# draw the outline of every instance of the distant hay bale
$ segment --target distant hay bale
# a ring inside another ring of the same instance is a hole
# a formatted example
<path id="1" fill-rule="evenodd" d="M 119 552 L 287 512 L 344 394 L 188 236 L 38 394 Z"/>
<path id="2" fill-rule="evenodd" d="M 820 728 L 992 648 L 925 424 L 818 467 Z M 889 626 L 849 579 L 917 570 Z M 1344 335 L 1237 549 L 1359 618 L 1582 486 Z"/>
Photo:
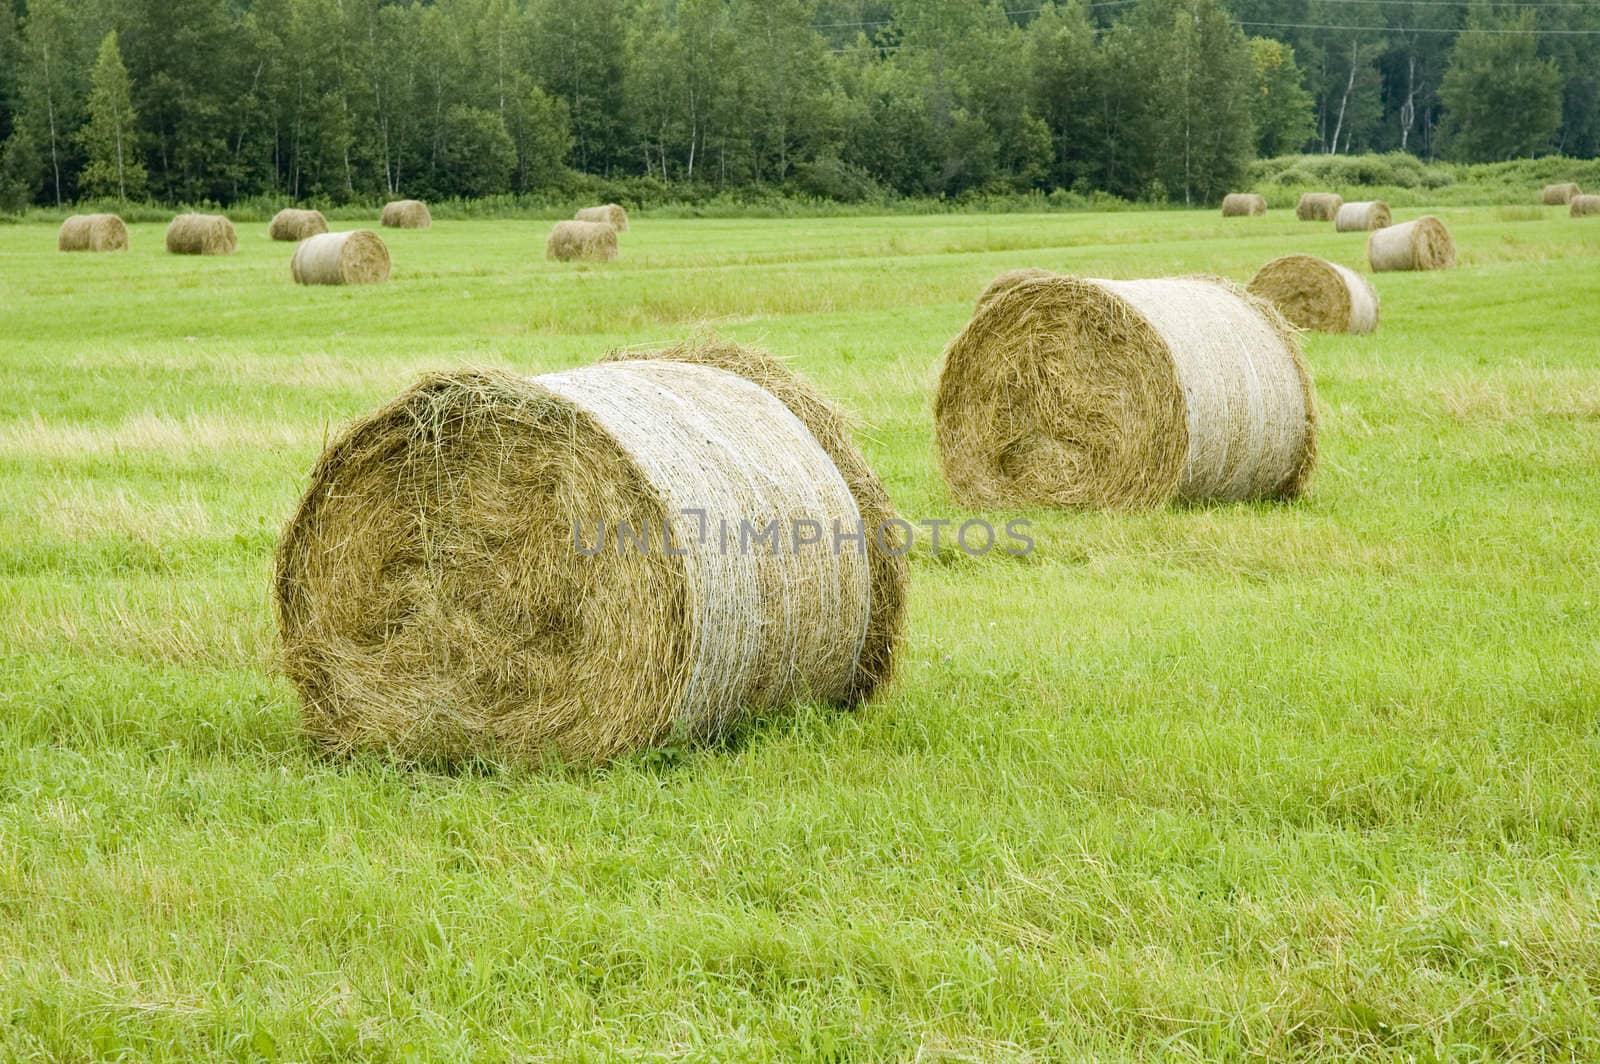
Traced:
<path id="1" fill-rule="evenodd" d="M 626 210 L 619 205 L 612 203 L 578 210 L 574 216 L 577 221 L 600 222 L 610 224 L 620 233 L 629 230 L 629 220 Z"/>
<path id="2" fill-rule="evenodd" d="M 1230 193 L 1224 197 L 1222 204 L 1222 213 L 1223 217 L 1248 216 L 1257 216 L 1266 215 L 1267 205 L 1265 198 L 1258 194 Z"/>
<path id="3" fill-rule="evenodd" d="M 1338 333 L 1370 333 L 1378 325 L 1379 307 L 1377 294 L 1367 279 L 1347 268 L 1317 257 L 1297 254 L 1274 259 L 1260 269 L 1248 286 L 1249 291 L 1273 304 L 1291 324 L 1301 328 Z"/>
<path id="4" fill-rule="evenodd" d="M 1571 203 L 1574 198 L 1580 195 L 1580 188 L 1575 182 L 1546 184 L 1542 191 L 1542 201 L 1544 205 L 1566 205 Z"/>
<path id="5" fill-rule="evenodd" d="M 113 214 L 72 215 L 64 221 L 58 233 L 58 250 L 64 252 L 84 251 L 99 252 L 128 250 L 129 245 L 128 230 L 120 216 Z"/>
<path id="6" fill-rule="evenodd" d="M 165 246 L 168 253 L 199 255 L 231 255 L 237 248 L 237 237 L 233 225 L 224 215 L 188 213 L 176 216 L 169 225 L 165 237 Z"/>
<path id="7" fill-rule="evenodd" d="M 1026 281 L 1055 276 L 1051 271 L 1037 268 L 1027 267 L 1007 271 L 995 277 L 980 295 L 976 305 L 980 308 L 995 297 Z"/>
<path id="8" fill-rule="evenodd" d="M 1369 238 L 1367 251 L 1370 266 L 1375 271 L 1446 269 L 1455 263 L 1455 247 L 1449 231 L 1435 216 L 1424 216 L 1416 220 L 1374 231 Z"/>
<path id="9" fill-rule="evenodd" d="M 328 224 L 324 215 L 318 210 L 288 208 L 276 213 L 269 226 L 269 239 L 276 241 L 300 241 L 312 236 L 328 232 Z"/>
<path id="10" fill-rule="evenodd" d="M 866 698 L 890 675 L 903 604 L 905 561 L 890 557 L 890 593 L 880 598 L 870 549 L 834 539 L 834 522 L 848 533 L 887 508 L 887 498 L 829 406 L 773 359 L 743 349 L 734 362 L 761 365 L 764 378 L 783 382 L 778 394 L 684 349 L 533 377 L 467 370 L 428 375 L 384 408 L 350 426 L 323 453 L 277 551 L 274 592 L 287 674 L 300 692 L 308 735 L 334 751 L 376 750 L 407 760 L 454 761 L 473 756 L 599 762 L 651 744 L 721 737 L 751 716 L 804 699 L 847 704 Z M 842 462 L 829 443 L 846 447 L 855 463 Z"/>
<path id="11" fill-rule="evenodd" d="M 383 207 L 381 215 L 381 225 L 390 228 L 417 229 L 426 229 L 431 227 L 431 214 L 427 205 L 421 201 L 408 199 L 389 202 Z"/>
<path id="12" fill-rule="evenodd" d="M 1573 197 L 1570 204 L 1570 217 L 1578 217 L 1600 215 L 1600 195 L 1588 194 L 1581 194 Z"/>
<path id="13" fill-rule="evenodd" d="M 1343 203 L 1342 197 L 1332 193 L 1306 193 L 1301 196 L 1296 208 L 1296 217 L 1302 221 L 1331 221 L 1335 219 Z"/>
<path id="14" fill-rule="evenodd" d="M 613 261 L 618 253 L 617 231 L 609 222 L 561 221 L 555 225 L 547 241 L 547 259 L 564 261 L 583 260 L 590 261 Z"/>
<path id="15" fill-rule="evenodd" d="M 291 274 L 296 283 L 312 285 L 341 285 L 378 283 L 388 280 L 390 273 L 390 257 L 385 243 L 376 233 L 369 230 L 357 230 L 348 232 L 322 233 L 307 238 L 296 248 L 291 261 Z"/>
<path id="16" fill-rule="evenodd" d="M 1390 226 L 1392 222 L 1392 214 L 1387 204 L 1381 201 L 1363 201 L 1343 204 L 1336 213 L 1335 226 L 1337 232 L 1346 232 L 1376 230 Z"/>
<path id="17" fill-rule="evenodd" d="M 1316 464 L 1315 390 L 1292 329 L 1270 305 L 1215 277 L 1114 281 L 1061 276 L 1021 282 L 983 306 L 946 350 L 935 405 L 937 442 L 945 475 L 957 502 L 973 507 L 1037 505 L 1126 509 L 1151 507 L 1175 500 L 1200 502 L 1292 497 L 1304 491 Z"/>

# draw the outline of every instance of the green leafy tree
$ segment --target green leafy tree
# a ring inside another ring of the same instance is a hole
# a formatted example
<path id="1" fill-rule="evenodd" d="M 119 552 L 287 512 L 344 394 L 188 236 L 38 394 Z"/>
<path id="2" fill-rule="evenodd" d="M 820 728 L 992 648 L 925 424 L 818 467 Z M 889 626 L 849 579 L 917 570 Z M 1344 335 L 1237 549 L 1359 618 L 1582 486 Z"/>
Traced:
<path id="1" fill-rule="evenodd" d="M 457 105 L 447 111 L 443 134 L 442 170 L 449 180 L 442 190 L 464 197 L 481 197 L 508 192 L 518 159 L 516 147 L 499 114 L 488 109 Z"/>
<path id="2" fill-rule="evenodd" d="M 1047 179 L 1057 187 L 1070 188 L 1099 184 L 1104 173 L 1100 148 L 1102 142 L 1101 55 L 1096 46 L 1095 32 L 1080 1 L 1047 8 L 1028 26 L 1025 56 L 1033 110 L 1045 124 L 1051 140 L 1051 158 Z"/>
<path id="3" fill-rule="evenodd" d="M 1474 17 L 1474 25 L 1460 36 L 1439 92 L 1447 114 L 1450 153 L 1464 161 L 1496 161 L 1534 154 L 1549 148 L 1561 122 L 1561 77 L 1556 63 L 1538 55 L 1536 38 L 1525 32 L 1500 34 Z M 1526 12 L 1506 28 L 1526 31 L 1533 28 L 1533 12 Z"/>
<path id="4" fill-rule="evenodd" d="M 88 161 L 80 176 L 80 191 L 91 196 L 115 196 L 119 199 L 141 198 L 145 191 L 147 175 L 135 149 L 137 118 L 133 108 L 130 81 L 119 50 L 116 31 L 111 31 L 102 41 L 92 75 L 88 106 L 88 120 L 78 135 L 88 154 Z"/>
<path id="5" fill-rule="evenodd" d="M 12 211 L 21 211 L 33 203 L 41 188 L 44 163 L 32 134 L 26 125 L 17 125 L 0 148 L 0 208 Z"/>
<path id="6" fill-rule="evenodd" d="M 1256 149 L 1261 156 L 1269 156 L 1300 151 L 1315 133 L 1312 96 L 1305 88 L 1303 75 L 1296 62 L 1292 47 L 1280 41 L 1266 38 L 1251 38 L 1250 46 L 1255 83 L 1252 99 L 1252 115 L 1256 131 Z"/>
<path id="7" fill-rule="evenodd" d="M 549 95 L 529 82 L 513 93 L 505 110 L 506 124 L 515 152 L 514 189 L 521 193 L 559 182 L 566 174 L 566 160 L 573 144 L 569 119 L 564 102 Z"/>

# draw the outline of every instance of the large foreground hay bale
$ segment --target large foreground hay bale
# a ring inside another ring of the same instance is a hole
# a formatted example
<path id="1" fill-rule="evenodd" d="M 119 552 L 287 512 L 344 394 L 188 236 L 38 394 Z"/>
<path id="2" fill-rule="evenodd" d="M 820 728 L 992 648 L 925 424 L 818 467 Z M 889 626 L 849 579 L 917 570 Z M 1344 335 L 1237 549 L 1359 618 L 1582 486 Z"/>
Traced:
<path id="1" fill-rule="evenodd" d="M 980 295 L 976 305 L 980 308 L 991 300 L 1025 281 L 1057 276 L 1050 271 L 1038 268 L 1026 267 L 1004 272 L 994 278 Z"/>
<path id="2" fill-rule="evenodd" d="M 301 284 L 340 285 L 378 283 L 388 280 L 390 273 L 390 258 L 386 245 L 377 234 L 369 230 L 316 234 L 301 242 L 291 259 L 291 273 L 294 280 Z"/>
<path id="3" fill-rule="evenodd" d="M 426 229 L 431 227 L 431 213 L 427 205 L 421 201 L 408 199 L 389 202 L 383 207 L 381 215 L 381 225 L 385 227 L 412 229 Z"/>
<path id="4" fill-rule="evenodd" d="M 556 224 L 547 241 L 547 259 L 564 261 L 583 260 L 592 261 L 611 261 L 616 258 L 618 249 L 617 230 L 610 223 L 582 221 L 563 221 Z"/>
<path id="5" fill-rule="evenodd" d="M 1258 194 L 1232 193 L 1225 196 L 1222 205 L 1222 213 L 1223 217 L 1246 216 L 1261 216 L 1267 212 L 1267 204 L 1265 198 Z"/>
<path id="6" fill-rule="evenodd" d="M 128 232 L 125 224 L 119 216 L 114 214 L 71 215 L 63 223 L 58 233 L 58 250 L 64 252 L 83 251 L 98 252 L 128 250 L 129 245 Z"/>
<path id="7" fill-rule="evenodd" d="M 1316 396 L 1292 329 L 1271 306 L 1217 278 L 1114 281 L 1056 277 L 1023 282 L 982 307 L 946 351 L 935 408 L 938 445 L 945 474 L 956 500 L 968 506 L 1017 505 L 1136 508 L 1176 501 L 1233 500 L 1295 496 L 1305 488 L 1315 467 Z"/>
<path id="8" fill-rule="evenodd" d="M 1338 210 L 1335 217 L 1335 227 L 1337 232 L 1347 232 L 1375 230 L 1390 226 L 1392 222 L 1392 214 L 1387 204 L 1381 201 L 1362 201 L 1343 204 Z"/>
<path id="9" fill-rule="evenodd" d="M 1301 196 L 1296 208 L 1296 216 L 1300 221 L 1331 221 L 1335 219 L 1343 203 L 1342 197 L 1332 193 L 1306 193 Z"/>
<path id="10" fill-rule="evenodd" d="M 1584 194 L 1572 197 L 1569 214 L 1573 217 L 1580 217 L 1594 215 L 1600 215 L 1600 195 Z"/>
<path id="11" fill-rule="evenodd" d="M 1374 231 L 1369 238 L 1367 251 L 1370 266 L 1375 271 L 1444 269 L 1453 266 L 1455 261 L 1455 247 L 1449 231 L 1435 216 L 1424 216 L 1413 221 Z"/>
<path id="12" fill-rule="evenodd" d="M 428 375 L 386 407 L 350 427 L 324 452 L 278 550 L 274 588 L 287 672 L 301 693 L 308 734 L 335 751 L 377 749 L 405 759 L 452 760 L 476 754 L 595 762 L 653 743 L 721 736 L 748 716 L 804 698 L 847 704 L 865 697 L 889 675 L 904 593 L 903 559 L 888 595 L 878 597 L 880 561 L 848 541 L 836 549 L 831 524 L 850 530 L 888 508 L 886 496 L 825 403 L 772 359 L 746 349 L 683 349 L 531 378 L 490 370 Z M 826 530 L 822 542 L 796 544 L 790 530 L 815 520 Z M 780 392 L 716 366 L 717 361 L 759 370 Z M 749 536 L 775 521 L 784 546 L 776 551 Z"/>
<path id="13" fill-rule="evenodd" d="M 328 224 L 324 215 L 318 210 L 287 208 L 275 214 L 269 225 L 269 238 L 275 241 L 300 241 L 312 236 L 328 232 Z"/>
<path id="14" fill-rule="evenodd" d="M 574 216 L 577 221 L 600 222 L 610 224 L 620 233 L 629 230 L 629 220 L 626 210 L 619 205 L 615 203 L 579 209 Z"/>
<path id="15" fill-rule="evenodd" d="M 1544 205 L 1569 205 L 1574 198 L 1580 194 L 1580 188 L 1575 182 L 1548 184 L 1544 186 L 1542 192 L 1542 201 Z"/>
<path id="16" fill-rule="evenodd" d="M 1263 266 L 1249 284 L 1248 290 L 1272 303 L 1291 324 L 1301 328 L 1340 333 L 1370 333 L 1378 325 L 1379 307 L 1377 294 L 1367 279 L 1347 268 L 1317 257 L 1297 254 L 1278 258 Z"/>
<path id="17" fill-rule="evenodd" d="M 232 254 L 237 248 L 237 236 L 232 223 L 223 215 L 189 213 L 176 216 L 170 223 L 165 236 L 166 252 L 177 254 L 216 255 Z"/>

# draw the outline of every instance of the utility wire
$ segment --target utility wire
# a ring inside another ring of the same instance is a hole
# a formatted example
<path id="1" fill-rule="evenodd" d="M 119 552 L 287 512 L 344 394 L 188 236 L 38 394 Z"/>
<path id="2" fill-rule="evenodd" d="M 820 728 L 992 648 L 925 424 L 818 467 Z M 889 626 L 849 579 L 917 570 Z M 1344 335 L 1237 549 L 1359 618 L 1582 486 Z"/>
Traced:
<path id="1" fill-rule="evenodd" d="M 1338 25 L 1250 21 L 1240 21 L 1239 26 L 1259 28 L 1363 31 L 1396 33 L 1449 34 L 1480 33 L 1494 35 L 1523 36 L 1600 36 L 1600 29 L 1542 29 L 1478 28 L 1474 27 L 1460 28 Z"/>

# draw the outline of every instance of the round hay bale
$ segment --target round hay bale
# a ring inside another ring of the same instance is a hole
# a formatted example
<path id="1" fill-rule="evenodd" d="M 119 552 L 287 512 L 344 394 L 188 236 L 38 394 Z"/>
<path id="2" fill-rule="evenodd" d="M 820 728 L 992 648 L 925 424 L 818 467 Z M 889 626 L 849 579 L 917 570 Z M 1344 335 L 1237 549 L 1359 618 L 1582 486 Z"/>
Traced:
<path id="1" fill-rule="evenodd" d="M 383 207 L 381 215 L 381 225 L 388 228 L 422 229 L 431 228 L 431 214 L 427 205 L 419 200 L 397 200 L 388 203 Z"/>
<path id="2" fill-rule="evenodd" d="M 1270 305 L 1218 278 L 1188 278 L 1118 281 L 1059 277 L 1023 282 L 981 308 L 946 351 L 935 406 L 937 440 L 944 472 L 956 500 L 967 506 L 1022 505 L 1133 509 L 1174 501 L 1215 501 L 1293 497 L 1305 490 L 1316 464 L 1315 392 L 1293 330 Z"/>
<path id="3" fill-rule="evenodd" d="M 340 285 L 382 283 L 390 276 L 390 257 L 385 243 L 376 233 L 369 230 L 356 230 L 347 232 L 323 233 L 306 238 L 296 249 L 291 261 L 291 273 L 294 280 L 301 284 Z"/>
<path id="4" fill-rule="evenodd" d="M 556 223 L 547 241 L 547 259 L 563 261 L 581 260 L 606 262 L 616 259 L 618 250 L 617 231 L 610 223 L 573 220 Z"/>
<path id="5" fill-rule="evenodd" d="M 1581 194 L 1573 197 L 1570 204 L 1570 217 L 1578 217 L 1600 215 L 1600 195 L 1588 194 Z"/>
<path id="6" fill-rule="evenodd" d="M 1371 333 L 1378 325 L 1379 307 L 1377 294 L 1367 279 L 1347 268 L 1317 257 L 1297 254 L 1277 258 L 1263 266 L 1248 285 L 1248 290 L 1272 303 L 1290 323 L 1300 328 L 1339 333 Z"/>
<path id="7" fill-rule="evenodd" d="M 1248 216 L 1257 216 L 1266 215 L 1267 205 L 1265 198 L 1258 194 L 1230 193 L 1224 197 L 1222 204 L 1222 213 L 1223 217 Z"/>
<path id="8" fill-rule="evenodd" d="M 1007 271 L 995 277 L 980 295 L 976 305 L 980 308 L 992 299 L 1025 281 L 1056 276 L 1052 271 L 1029 267 Z"/>
<path id="9" fill-rule="evenodd" d="M 1302 221 L 1334 221 L 1343 203 L 1342 197 L 1332 193 L 1306 193 L 1301 196 L 1296 208 L 1296 217 Z"/>
<path id="10" fill-rule="evenodd" d="M 231 255 L 237 248 L 237 237 L 233 225 L 224 215 L 188 213 L 176 216 L 169 225 L 165 237 L 166 252 L 177 254 L 208 255 Z"/>
<path id="11" fill-rule="evenodd" d="M 277 551 L 274 591 L 287 673 L 302 695 L 306 731 L 332 751 L 379 750 L 406 760 L 450 761 L 476 755 L 594 762 L 656 743 L 716 738 L 750 716 L 803 699 L 846 703 L 871 691 L 862 676 L 876 608 L 867 553 L 831 539 L 797 545 L 789 530 L 806 521 L 855 529 L 863 512 L 843 474 L 813 432 L 773 393 L 725 369 L 665 358 L 619 361 L 531 378 L 489 370 L 428 375 L 384 408 L 352 425 L 324 452 Z M 778 528 L 776 551 L 744 533 Z"/>
<path id="12" fill-rule="evenodd" d="M 269 224 L 269 239 L 276 241 L 300 241 L 312 236 L 328 232 L 328 224 L 324 215 L 318 210 L 287 208 L 277 213 Z"/>
<path id="13" fill-rule="evenodd" d="M 612 225 L 619 233 L 629 230 L 629 220 L 626 210 L 619 205 L 613 203 L 579 209 L 573 217 L 578 221 L 601 222 Z"/>
<path id="14" fill-rule="evenodd" d="M 1435 216 L 1424 216 L 1413 221 L 1374 231 L 1369 238 L 1367 252 L 1370 266 L 1375 271 L 1446 269 L 1455 263 L 1455 247 L 1449 231 Z"/>
<path id="15" fill-rule="evenodd" d="M 1376 230 L 1390 226 L 1392 222 L 1392 214 L 1387 204 L 1381 201 L 1363 201 L 1343 204 L 1338 210 L 1335 217 L 1335 227 L 1337 232 L 1346 232 Z"/>
<path id="16" fill-rule="evenodd" d="M 1543 187 L 1541 199 L 1544 205 L 1566 205 L 1571 203 L 1574 198 L 1580 194 L 1580 188 L 1575 182 L 1547 184 Z"/>
<path id="17" fill-rule="evenodd" d="M 98 252 L 127 250 L 129 246 L 128 230 L 120 216 L 113 214 L 70 215 L 63 223 L 58 233 L 58 250 L 64 252 L 83 251 Z"/>

